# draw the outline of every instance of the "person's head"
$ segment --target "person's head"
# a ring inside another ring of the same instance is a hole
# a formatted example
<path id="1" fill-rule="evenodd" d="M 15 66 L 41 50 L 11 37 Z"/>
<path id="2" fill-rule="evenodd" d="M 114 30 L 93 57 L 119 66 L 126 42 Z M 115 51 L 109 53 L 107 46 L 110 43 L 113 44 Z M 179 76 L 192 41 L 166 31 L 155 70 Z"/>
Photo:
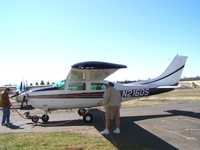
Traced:
<path id="1" fill-rule="evenodd" d="M 112 82 L 108 82 L 107 87 L 107 88 L 114 87 L 114 84 Z"/>

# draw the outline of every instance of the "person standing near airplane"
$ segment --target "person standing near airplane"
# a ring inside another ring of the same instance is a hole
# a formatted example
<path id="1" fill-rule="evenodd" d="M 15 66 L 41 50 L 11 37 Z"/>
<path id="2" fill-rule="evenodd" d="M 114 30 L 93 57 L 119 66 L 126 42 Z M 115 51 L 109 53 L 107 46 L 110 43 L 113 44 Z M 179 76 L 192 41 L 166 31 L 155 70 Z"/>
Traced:
<path id="1" fill-rule="evenodd" d="M 120 111 L 121 103 L 122 99 L 120 91 L 119 91 L 114 88 L 114 84 L 111 82 L 109 82 L 107 86 L 107 88 L 104 94 L 104 102 L 103 102 L 105 109 L 105 129 L 100 133 L 105 135 L 110 133 L 112 123 L 115 121 L 116 129 L 112 131 L 114 132 L 112 133 L 120 134 Z"/>
<path id="2" fill-rule="evenodd" d="M 9 99 L 9 93 L 10 89 L 8 88 L 6 88 L 3 92 L 1 96 L 2 105 L 3 109 L 3 114 L 1 126 L 2 124 L 2 126 L 7 125 L 9 126 L 10 124 L 10 111 L 11 103 Z"/>

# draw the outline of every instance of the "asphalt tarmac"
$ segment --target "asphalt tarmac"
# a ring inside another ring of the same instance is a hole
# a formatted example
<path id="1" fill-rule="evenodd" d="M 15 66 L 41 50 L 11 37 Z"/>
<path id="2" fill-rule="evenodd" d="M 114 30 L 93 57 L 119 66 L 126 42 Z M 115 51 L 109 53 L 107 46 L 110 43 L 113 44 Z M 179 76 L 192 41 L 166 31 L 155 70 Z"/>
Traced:
<path id="1" fill-rule="evenodd" d="M 150 106 L 144 106 L 129 108 L 121 108 L 121 134 L 119 135 L 112 134 L 103 137 L 111 142 L 116 149 L 125 150 L 139 149 L 160 150 L 175 150 L 179 149 L 184 150 L 200 150 L 200 101 L 185 101 L 174 101 L 166 102 L 160 105 Z M 0 134 L 10 133 L 27 132 L 77 132 L 83 134 L 87 136 L 101 136 L 100 131 L 104 129 L 104 111 L 101 109 L 93 109 L 89 111 L 95 116 L 93 123 L 84 123 L 81 117 L 77 115 L 76 110 L 68 111 L 59 111 L 53 112 L 49 115 L 50 119 L 48 123 L 44 125 L 41 121 L 37 124 L 34 124 L 29 120 L 21 118 L 16 112 L 12 112 L 12 117 L 13 127 L 8 127 L 0 126 Z M 33 114 L 41 113 L 37 111 L 33 111 Z M 3 116 L 1 111 L 0 116 Z M 21 111 L 22 114 L 25 111 Z"/>

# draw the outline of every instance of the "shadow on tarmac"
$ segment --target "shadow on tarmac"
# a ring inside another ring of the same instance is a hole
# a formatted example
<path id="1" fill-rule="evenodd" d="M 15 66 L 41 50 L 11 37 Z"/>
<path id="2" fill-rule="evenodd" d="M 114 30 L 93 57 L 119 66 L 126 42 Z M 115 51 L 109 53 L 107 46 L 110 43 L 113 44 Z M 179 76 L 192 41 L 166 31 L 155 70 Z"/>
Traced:
<path id="1" fill-rule="evenodd" d="M 169 111 L 165 111 L 167 112 L 177 116 L 185 116 L 195 118 L 200 119 L 200 113 L 190 111 L 176 110 L 167 110 Z"/>
<path id="2" fill-rule="evenodd" d="M 135 123 L 137 121 L 148 119 L 159 118 L 165 117 L 174 116 L 174 114 L 165 114 L 163 115 L 155 115 L 139 116 L 121 117 L 121 132 L 119 135 L 113 134 L 108 135 L 104 136 L 104 137 L 112 143 L 117 149 L 122 150 L 145 149 L 161 150 L 177 150 L 177 148 L 176 148 L 155 135 L 146 130 Z M 90 125 L 95 127 L 99 132 L 103 130 L 104 128 L 104 112 L 100 110 L 96 109 L 90 110 L 90 114 L 91 113 L 95 116 L 94 123 L 87 124 L 82 121 L 84 120 L 75 120 L 55 121 L 51 121 L 45 124 L 37 124 L 40 126 L 45 127 L 66 126 L 77 126 Z"/>
<path id="3" fill-rule="evenodd" d="M 13 124 L 8 124 L 10 125 L 6 125 L 7 128 L 14 129 L 25 129 L 21 127 Z"/>

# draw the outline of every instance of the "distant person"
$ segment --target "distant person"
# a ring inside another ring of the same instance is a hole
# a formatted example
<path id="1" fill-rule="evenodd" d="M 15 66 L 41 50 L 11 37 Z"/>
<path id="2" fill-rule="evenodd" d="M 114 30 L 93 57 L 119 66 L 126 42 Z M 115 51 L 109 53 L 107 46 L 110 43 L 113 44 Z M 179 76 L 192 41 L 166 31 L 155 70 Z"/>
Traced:
<path id="1" fill-rule="evenodd" d="M 10 111 L 11 103 L 9 99 L 9 93 L 10 89 L 8 88 L 6 88 L 3 92 L 1 96 L 2 105 L 3 109 L 3 114 L 2 121 L 1 125 L 3 126 L 8 125 L 9 127 L 10 123 Z"/>
<path id="2" fill-rule="evenodd" d="M 112 131 L 114 132 L 112 133 L 119 134 L 120 134 L 120 111 L 121 103 L 122 99 L 120 91 L 119 91 L 114 88 L 114 84 L 111 82 L 109 82 L 107 86 L 107 88 L 104 94 L 104 102 L 103 102 L 105 109 L 105 129 L 100 133 L 103 134 L 109 134 L 111 130 L 111 126 L 114 121 L 115 121 L 116 129 Z"/>

